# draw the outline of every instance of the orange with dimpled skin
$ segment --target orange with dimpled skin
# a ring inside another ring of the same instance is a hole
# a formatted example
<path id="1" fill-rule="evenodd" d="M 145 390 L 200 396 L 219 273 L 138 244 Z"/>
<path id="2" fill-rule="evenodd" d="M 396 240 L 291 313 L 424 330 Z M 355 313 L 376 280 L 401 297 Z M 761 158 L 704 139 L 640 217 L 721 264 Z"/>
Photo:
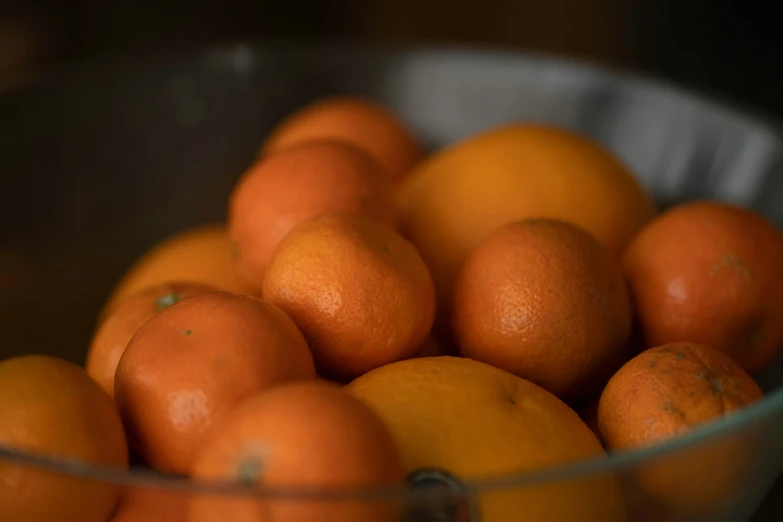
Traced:
<path id="1" fill-rule="evenodd" d="M 640 231 L 625 253 L 623 264 L 635 304 L 638 323 L 646 348 L 673 342 L 699 342 L 723 351 L 750 373 L 762 370 L 776 358 L 783 347 L 783 235 L 774 225 L 753 211 L 721 202 L 697 201 L 672 208 L 659 216 Z"/>
<path id="2" fill-rule="evenodd" d="M 332 140 L 319 140 L 297 144 L 258 160 L 240 179 L 231 194 L 229 206 L 229 230 L 238 250 L 238 265 L 240 272 L 246 280 L 260 288 L 264 272 L 277 245 L 294 226 L 307 219 L 329 212 L 344 212 L 362 215 L 394 228 L 397 224 L 397 218 L 391 204 L 391 185 L 379 164 L 364 151 L 350 144 Z"/>
<path id="3" fill-rule="evenodd" d="M 193 457 L 209 428 L 243 400 L 265 389 L 291 380 L 316 378 L 311 354 L 302 334 L 288 315 L 277 307 L 257 298 L 214 291 L 182 301 L 160 312 L 142 326 L 129 343 L 118 365 L 115 378 L 115 400 L 124 421 L 131 445 L 145 462 L 159 471 L 185 474 L 189 472 Z"/>
<path id="4" fill-rule="evenodd" d="M 114 393 L 114 377 L 118 363 L 128 343 L 139 328 L 149 319 L 167 307 L 185 299 L 204 293 L 215 291 L 212 287 L 197 283 L 187 282 L 171 282 L 150 287 L 130 297 L 113 307 L 96 330 L 89 348 L 85 366 L 88 373 L 113 397 Z"/>
<path id="5" fill-rule="evenodd" d="M 428 337 L 435 313 L 435 291 L 430 273 L 413 246 L 393 230 L 369 219 L 349 214 L 325 214 L 297 225 L 280 243 L 265 275 L 263 286 L 263 298 L 288 312 L 302 330 L 309 343 L 317 362 L 328 370 L 343 377 L 353 378 L 379 366 L 414 356 Z"/>
<path id="6" fill-rule="evenodd" d="M 598 392 L 611 374 L 622 364 L 632 325 L 632 313 L 629 296 L 620 266 L 607 249 L 581 228 L 560 220 L 544 219 L 528 219 L 501 227 L 490 235 L 471 255 L 464 264 L 455 286 L 452 324 L 461 354 L 503 369 L 532 381 L 567 401 L 578 400 L 591 393 Z"/>
<path id="7" fill-rule="evenodd" d="M 619 159 L 599 143 L 569 130 L 538 124 L 510 124 L 479 133 L 436 152 L 418 165 L 399 187 L 396 201 L 401 220 L 400 230 L 416 247 L 432 271 L 438 292 L 439 314 L 438 328 L 446 331 L 452 298 L 453 286 L 463 262 L 489 235 L 503 225 L 523 219 L 544 217 L 566 221 L 586 230 L 619 258 L 634 235 L 653 216 L 654 206 L 649 195 Z"/>
<path id="8" fill-rule="evenodd" d="M 597 422 L 602 441 L 610 451 L 619 451 L 648 446 L 678 437 L 695 428 L 735 412 L 762 399 L 764 394 L 751 377 L 725 353 L 697 343 L 679 342 L 648 349 L 627 362 L 608 382 L 599 400 Z M 638 465 L 633 470 L 640 487 L 649 497 L 675 510 L 683 517 L 708 513 L 734 494 L 746 478 L 752 441 L 747 431 L 733 435 L 726 435 L 666 454 Z"/>

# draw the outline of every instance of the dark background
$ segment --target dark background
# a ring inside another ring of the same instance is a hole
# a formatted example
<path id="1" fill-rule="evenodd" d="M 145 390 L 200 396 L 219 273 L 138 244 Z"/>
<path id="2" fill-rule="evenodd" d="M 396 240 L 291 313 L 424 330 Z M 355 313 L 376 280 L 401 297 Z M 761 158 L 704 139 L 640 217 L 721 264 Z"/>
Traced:
<path id="1" fill-rule="evenodd" d="M 73 2 L 48 0 L 0 2 L 0 75 L 57 63 L 149 54 L 169 49 L 240 40 L 268 41 L 339 41 L 361 43 L 452 43 L 513 48 L 564 55 L 658 76 L 783 115 L 780 24 L 772 2 L 757 0 L 436 0 L 308 0 L 201 0 L 158 2 L 149 0 L 129 1 L 80 0 Z"/>

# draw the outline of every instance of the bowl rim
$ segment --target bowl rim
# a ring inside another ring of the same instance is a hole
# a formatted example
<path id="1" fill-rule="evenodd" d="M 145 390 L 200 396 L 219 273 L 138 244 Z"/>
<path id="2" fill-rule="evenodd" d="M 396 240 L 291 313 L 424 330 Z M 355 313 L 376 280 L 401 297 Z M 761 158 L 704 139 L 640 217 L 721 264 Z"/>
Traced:
<path id="1" fill-rule="evenodd" d="M 167 476 L 142 468 L 128 470 L 28 452 L 0 443 L 0 461 L 30 467 L 46 472 L 123 486 L 197 495 L 253 496 L 259 498 L 311 501 L 320 500 L 332 501 L 351 500 L 416 503 L 437 500 L 446 500 L 463 495 L 473 496 L 494 491 L 506 491 L 525 487 L 540 486 L 598 476 L 607 476 L 663 456 L 679 454 L 704 442 L 713 442 L 753 427 L 783 409 L 783 389 L 778 389 L 764 399 L 723 418 L 708 422 L 679 437 L 645 447 L 601 455 L 533 471 L 477 478 L 459 479 L 463 486 L 462 490 L 410 490 L 400 485 L 335 488 L 248 486 L 225 480 L 194 480 L 187 477 Z"/>
<path id="2" fill-rule="evenodd" d="M 641 448 L 601 455 L 537 470 L 479 478 L 460 479 L 465 489 L 459 492 L 444 490 L 410 490 L 403 486 L 386 486 L 339 488 L 321 488 L 245 486 L 225 481 L 197 481 L 183 477 L 165 476 L 143 468 L 126 470 L 18 450 L 0 442 L 0 460 L 49 472 L 129 487 L 149 488 L 190 494 L 241 495 L 265 498 L 309 500 L 368 500 L 418 502 L 449 499 L 458 496 L 547 484 L 620 471 L 659 457 L 676 453 L 706 442 L 730 436 L 783 411 L 783 387 L 778 387 L 760 401 L 725 417 L 704 424 L 679 437 Z M 102 59 L 51 67 L 33 74 L 11 75 L 0 82 L 0 97 L 42 86 L 55 86 L 85 77 L 99 79 L 168 63 L 186 61 L 199 68 L 229 65 L 241 53 L 262 58 L 258 62 L 262 67 L 264 56 L 280 56 L 285 53 L 324 56 L 347 55 L 367 55 L 393 57 L 428 56 L 446 60 L 481 60 L 485 63 L 535 63 L 561 67 L 573 74 L 590 74 L 615 85 L 668 94 L 686 102 L 766 130 L 783 141 L 780 124 L 759 110 L 711 95 L 707 95 L 656 77 L 617 69 L 587 61 L 541 53 L 479 46 L 451 45 L 368 45 L 360 48 L 350 44 L 286 44 L 277 46 L 252 42 L 239 42 L 226 44 L 198 46 L 164 53 L 158 56 L 126 59 Z"/>

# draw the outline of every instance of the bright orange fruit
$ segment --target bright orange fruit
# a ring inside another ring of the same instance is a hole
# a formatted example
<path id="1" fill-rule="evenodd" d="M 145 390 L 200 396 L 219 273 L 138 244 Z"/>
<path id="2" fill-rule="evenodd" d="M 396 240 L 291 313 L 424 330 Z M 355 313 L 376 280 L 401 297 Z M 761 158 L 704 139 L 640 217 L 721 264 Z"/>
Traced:
<path id="1" fill-rule="evenodd" d="M 64 360 L 43 355 L 27 355 L 0 361 L 0 446 L 44 456 L 79 461 L 83 463 L 128 469 L 128 449 L 120 418 L 110 397 L 84 370 Z M 0 457 L 0 520 L 18 522 L 105 522 L 116 504 L 121 492 L 120 487 L 108 482 L 84 479 L 38 468 Z"/>
<path id="2" fill-rule="evenodd" d="M 115 400 L 125 423 L 131 445 L 143 460 L 159 471 L 188 474 L 195 453 L 210 427 L 243 400 L 271 386 L 298 379 L 314 379 L 315 373 L 312 357 L 302 334 L 288 315 L 278 308 L 257 298 L 220 292 L 197 295 L 161 311 L 144 324 L 132 338 L 120 360 L 115 377 Z"/>
<path id="3" fill-rule="evenodd" d="M 378 223 L 358 216 L 346 214 L 325 214 L 296 226 L 279 245 L 265 275 L 262 294 L 265 300 L 277 305 L 290 314 L 307 338 L 317 362 L 329 370 L 345 377 L 354 377 L 379 366 L 414 356 L 429 335 L 435 312 L 435 297 L 433 283 L 427 268 L 412 245 L 393 230 Z"/>
<path id="4" fill-rule="evenodd" d="M 385 426 L 365 405 L 337 386 L 322 381 L 285 384 L 262 393 L 246 401 L 215 427 L 198 454 L 193 471 L 194 478 L 236 482 L 248 486 L 296 491 L 346 491 L 379 486 L 402 486 L 405 476 L 400 457 Z M 278 522 L 311 521 L 336 522 L 398 522 L 402 504 L 354 499 L 340 501 L 299 499 L 292 501 L 274 497 L 260 501 L 203 496 L 192 499 L 191 522 L 219 522 L 225 520 L 240 522 L 254 522 L 260 519 Z"/>

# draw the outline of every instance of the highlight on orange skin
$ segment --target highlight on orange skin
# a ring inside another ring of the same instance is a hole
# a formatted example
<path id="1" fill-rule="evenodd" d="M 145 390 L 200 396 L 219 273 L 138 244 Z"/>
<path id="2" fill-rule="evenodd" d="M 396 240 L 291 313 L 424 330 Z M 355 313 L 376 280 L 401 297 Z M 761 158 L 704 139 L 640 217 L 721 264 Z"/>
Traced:
<path id="1" fill-rule="evenodd" d="M 147 321 L 161 311 L 178 302 L 200 294 L 216 291 L 214 288 L 200 283 L 184 282 L 168 282 L 147 288 L 116 304 L 107 314 L 99 325 L 88 350 L 85 366 L 88 373 L 113 397 L 114 393 L 114 379 L 117 366 L 126 347 L 137 330 Z"/>
<path id="2" fill-rule="evenodd" d="M 293 380 L 315 380 L 315 371 L 312 356 L 303 335 L 290 317 L 278 307 L 258 298 L 221 292 L 214 292 L 193 297 L 163 310 L 145 323 L 132 338 L 121 358 L 115 376 L 115 401 L 125 424 L 131 446 L 148 465 L 164 473 L 188 474 L 195 454 L 211 426 L 244 400 L 268 388 Z"/>

